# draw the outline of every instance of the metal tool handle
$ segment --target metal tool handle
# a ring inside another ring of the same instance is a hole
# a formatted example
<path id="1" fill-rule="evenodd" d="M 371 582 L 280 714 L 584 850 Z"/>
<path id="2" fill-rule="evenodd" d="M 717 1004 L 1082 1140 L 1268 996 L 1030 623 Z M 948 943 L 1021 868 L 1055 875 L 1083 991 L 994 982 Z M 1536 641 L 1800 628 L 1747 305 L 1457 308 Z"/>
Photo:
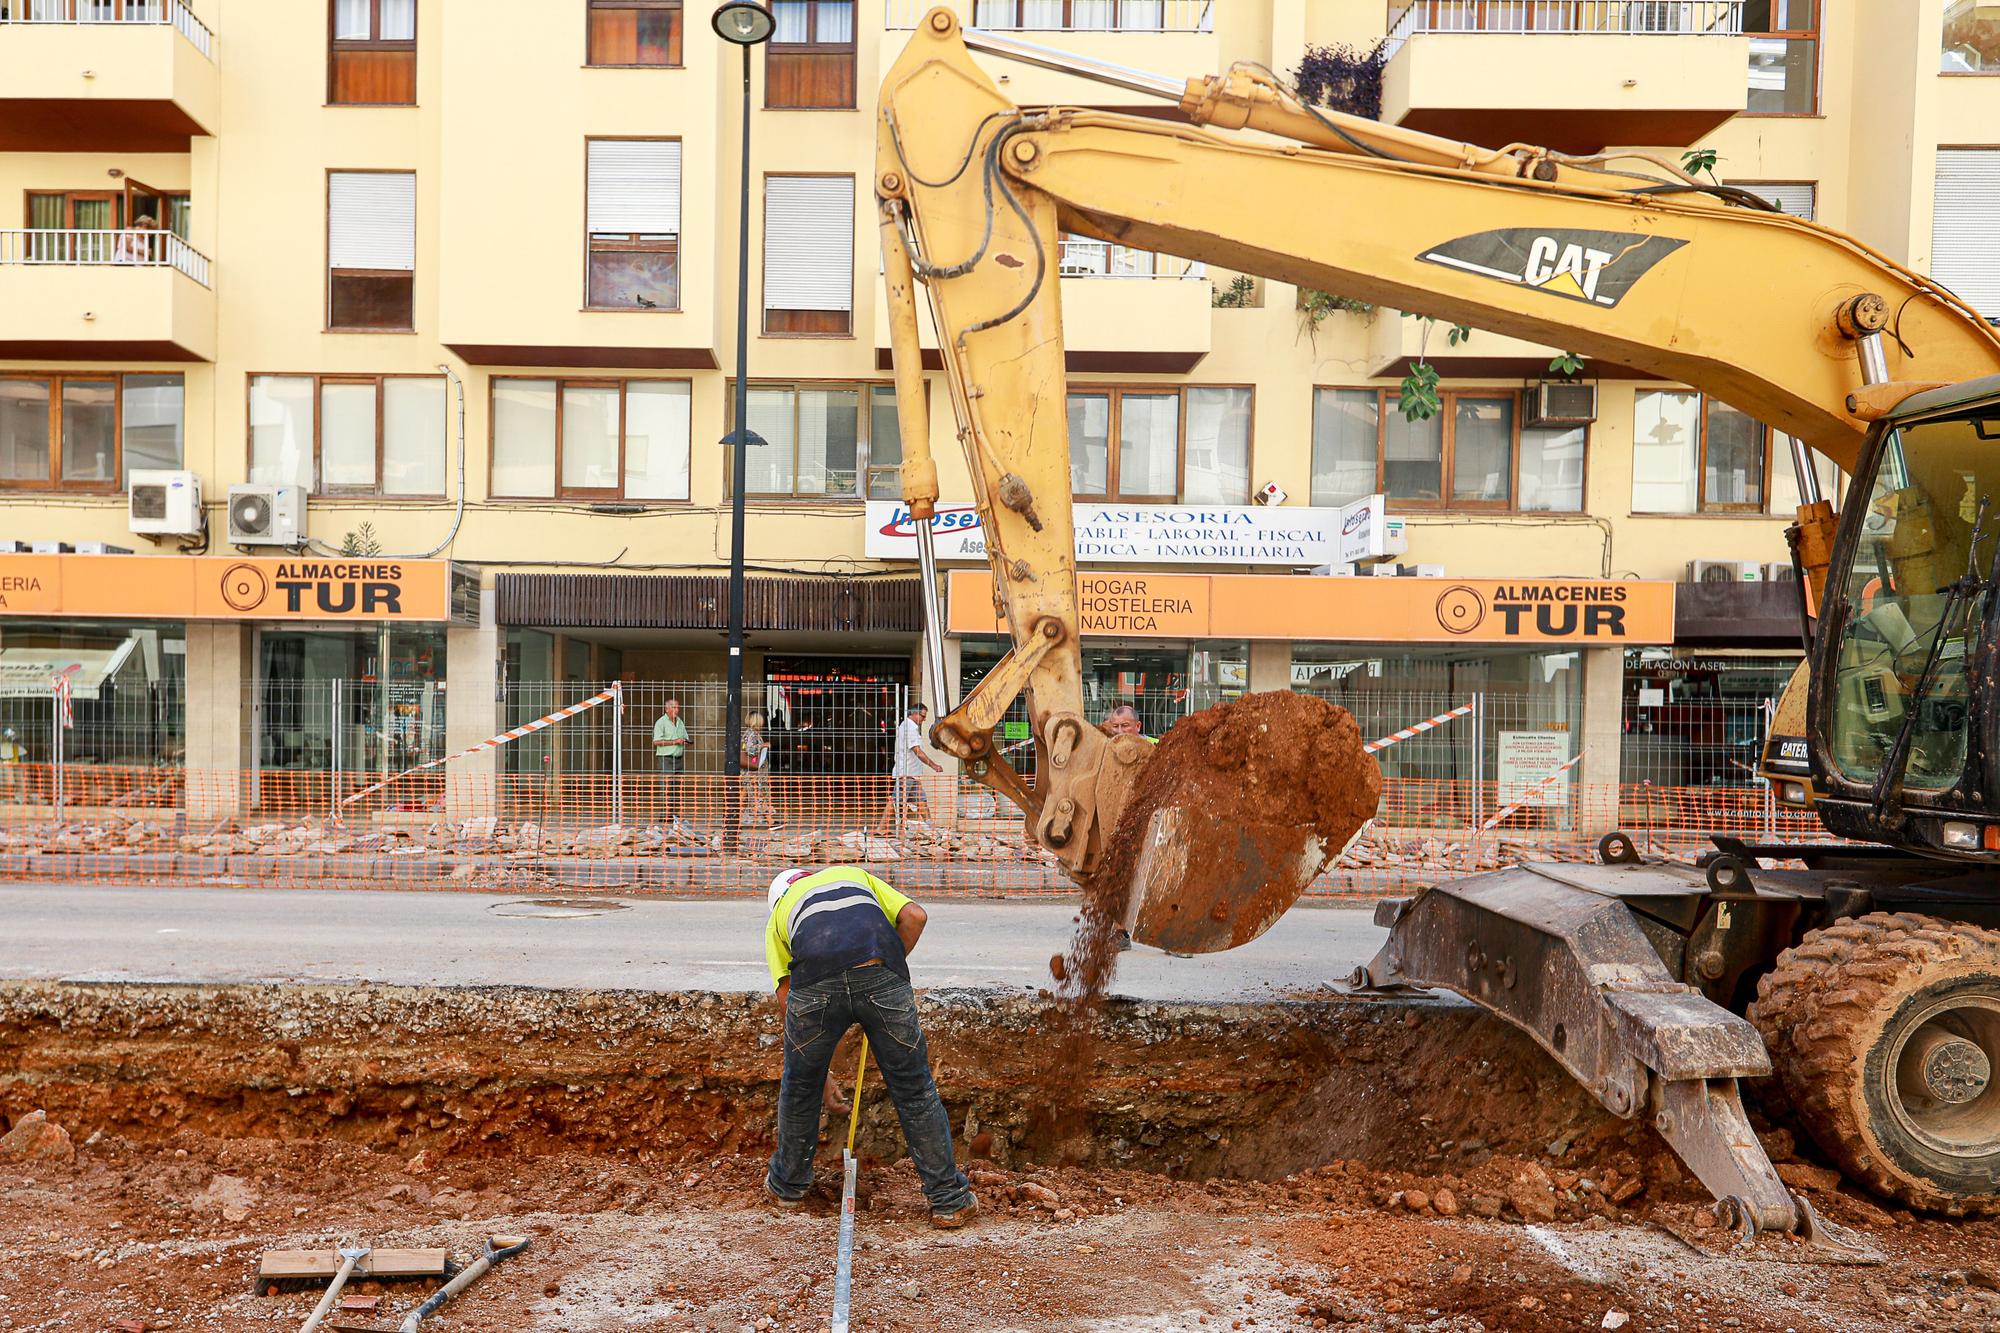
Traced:
<path id="1" fill-rule="evenodd" d="M 483 1252 L 475 1261 L 415 1310 L 405 1317 L 397 1333 L 415 1333 L 420 1323 L 454 1296 L 468 1287 L 497 1263 L 526 1249 L 530 1243 L 529 1238 L 500 1237 L 515 1242 L 497 1249 L 493 1243 L 496 1238 L 488 1237 Z"/>

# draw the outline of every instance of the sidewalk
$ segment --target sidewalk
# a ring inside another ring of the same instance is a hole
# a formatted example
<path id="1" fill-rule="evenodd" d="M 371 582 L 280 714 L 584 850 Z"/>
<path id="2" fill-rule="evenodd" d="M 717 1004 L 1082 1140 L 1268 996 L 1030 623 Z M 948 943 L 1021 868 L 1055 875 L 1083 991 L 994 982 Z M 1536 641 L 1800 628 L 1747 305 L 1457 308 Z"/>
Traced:
<path id="1" fill-rule="evenodd" d="M 189 982 L 313 982 L 451 986 L 508 984 L 542 988 L 739 991 L 768 989 L 762 949 L 763 905 L 751 899 L 672 900 L 598 895 L 566 901 L 619 909 L 574 916 L 531 905 L 554 895 L 429 894 L 346 890 L 139 888 L 54 883 L 0 884 L 0 920 L 8 923 L 0 980 L 46 979 Z M 1301 906 L 1256 942 L 1225 954 L 1178 960 L 1142 946 L 1122 956 L 1113 991 L 1138 999 L 1212 1001 L 1262 998 L 1339 981 L 1372 955 L 1382 935 L 1366 910 Z M 911 963 L 917 986 L 1016 989 L 1048 984 L 1047 962 L 1069 939 L 1075 907 L 1068 903 L 939 901 L 925 902 L 932 921 Z"/>

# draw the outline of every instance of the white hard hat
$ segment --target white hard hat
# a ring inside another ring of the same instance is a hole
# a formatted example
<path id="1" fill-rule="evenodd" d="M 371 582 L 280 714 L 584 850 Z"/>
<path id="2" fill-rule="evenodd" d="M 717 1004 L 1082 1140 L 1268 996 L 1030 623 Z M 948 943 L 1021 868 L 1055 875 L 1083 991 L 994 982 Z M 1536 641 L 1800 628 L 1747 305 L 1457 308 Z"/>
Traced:
<path id="1" fill-rule="evenodd" d="M 795 883 L 813 872 L 803 868 L 794 868 L 782 872 L 773 879 L 769 887 L 767 902 L 767 910 L 774 910 L 780 900 L 788 889 Z"/>

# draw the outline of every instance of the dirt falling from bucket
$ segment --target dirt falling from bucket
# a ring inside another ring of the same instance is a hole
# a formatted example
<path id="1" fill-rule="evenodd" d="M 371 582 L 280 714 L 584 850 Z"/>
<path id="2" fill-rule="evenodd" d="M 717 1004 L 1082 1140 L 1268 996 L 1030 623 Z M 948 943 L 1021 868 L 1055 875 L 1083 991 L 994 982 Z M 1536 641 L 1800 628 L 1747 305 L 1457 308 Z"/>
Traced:
<path id="1" fill-rule="evenodd" d="M 1051 1055 L 1043 1084 L 1049 1111 L 1038 1128 L 1044 1143 L 1055 1143 L 1074 1135 L 1081 1121 L 1081 1100 L 1093 1060 L 1097 1009 L 1115 973 L 1132 878 L 1150 817 L 1164 807 L 1227 811 L 1246 823 L 1311 827 L 1337 852 L 1377 812 L 1381 786 L 1379 765 L 1364 751 L 1358 725 L 1347 711 L 1312 695 L 1274 691 L 1220 704 L 1183 719 L 1159 741 L 1089 886 L 1069 949 L 1050 960 L 1058 1001 L 1051 1025 Z"/>

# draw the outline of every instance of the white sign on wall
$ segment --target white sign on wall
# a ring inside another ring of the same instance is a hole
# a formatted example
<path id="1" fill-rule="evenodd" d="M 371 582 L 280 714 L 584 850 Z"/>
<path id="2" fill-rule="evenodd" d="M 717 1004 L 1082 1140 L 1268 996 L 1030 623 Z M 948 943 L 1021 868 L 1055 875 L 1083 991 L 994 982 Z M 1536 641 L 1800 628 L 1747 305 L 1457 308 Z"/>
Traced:
<path id="1" fill-rule="evenodd" d="M 1078 561 L 1085 564 L 1262 565 L 1307 568 L 1334 561 L 1341 511 L 1330 508 L 1124 504 L 1077 501 L 1074 508 Z M 866 554 L 869 558 L 916 561 L 915 523 L 901 501 L 869 501 L 866 507 Z M 940 561 L 984 561 L 987 557 L 980 515 L 972 504 L 939 504 L 932 528 Z"/>
<path id="2" fill-rule="evenodd" d="M 1502 806 L 1518 802 L 1531 805 L 1560 806 L 1567 804 L 1570 773 L 1538 786 L 1571 758 L 1568 733 L 1544 731 L 1501 731 L 1498 736 L 1497 796 Z"/>
<path id="3" fill-rule="evenodd" d="M 1337 562 L 1347 564 L 1361 563 L 1407 553 L 1407 544 L 1403 531 L 1403 520 L 1389 517 L 1385 495 L 1375 493 L 1336 510 L 1339 518 Z"/>

